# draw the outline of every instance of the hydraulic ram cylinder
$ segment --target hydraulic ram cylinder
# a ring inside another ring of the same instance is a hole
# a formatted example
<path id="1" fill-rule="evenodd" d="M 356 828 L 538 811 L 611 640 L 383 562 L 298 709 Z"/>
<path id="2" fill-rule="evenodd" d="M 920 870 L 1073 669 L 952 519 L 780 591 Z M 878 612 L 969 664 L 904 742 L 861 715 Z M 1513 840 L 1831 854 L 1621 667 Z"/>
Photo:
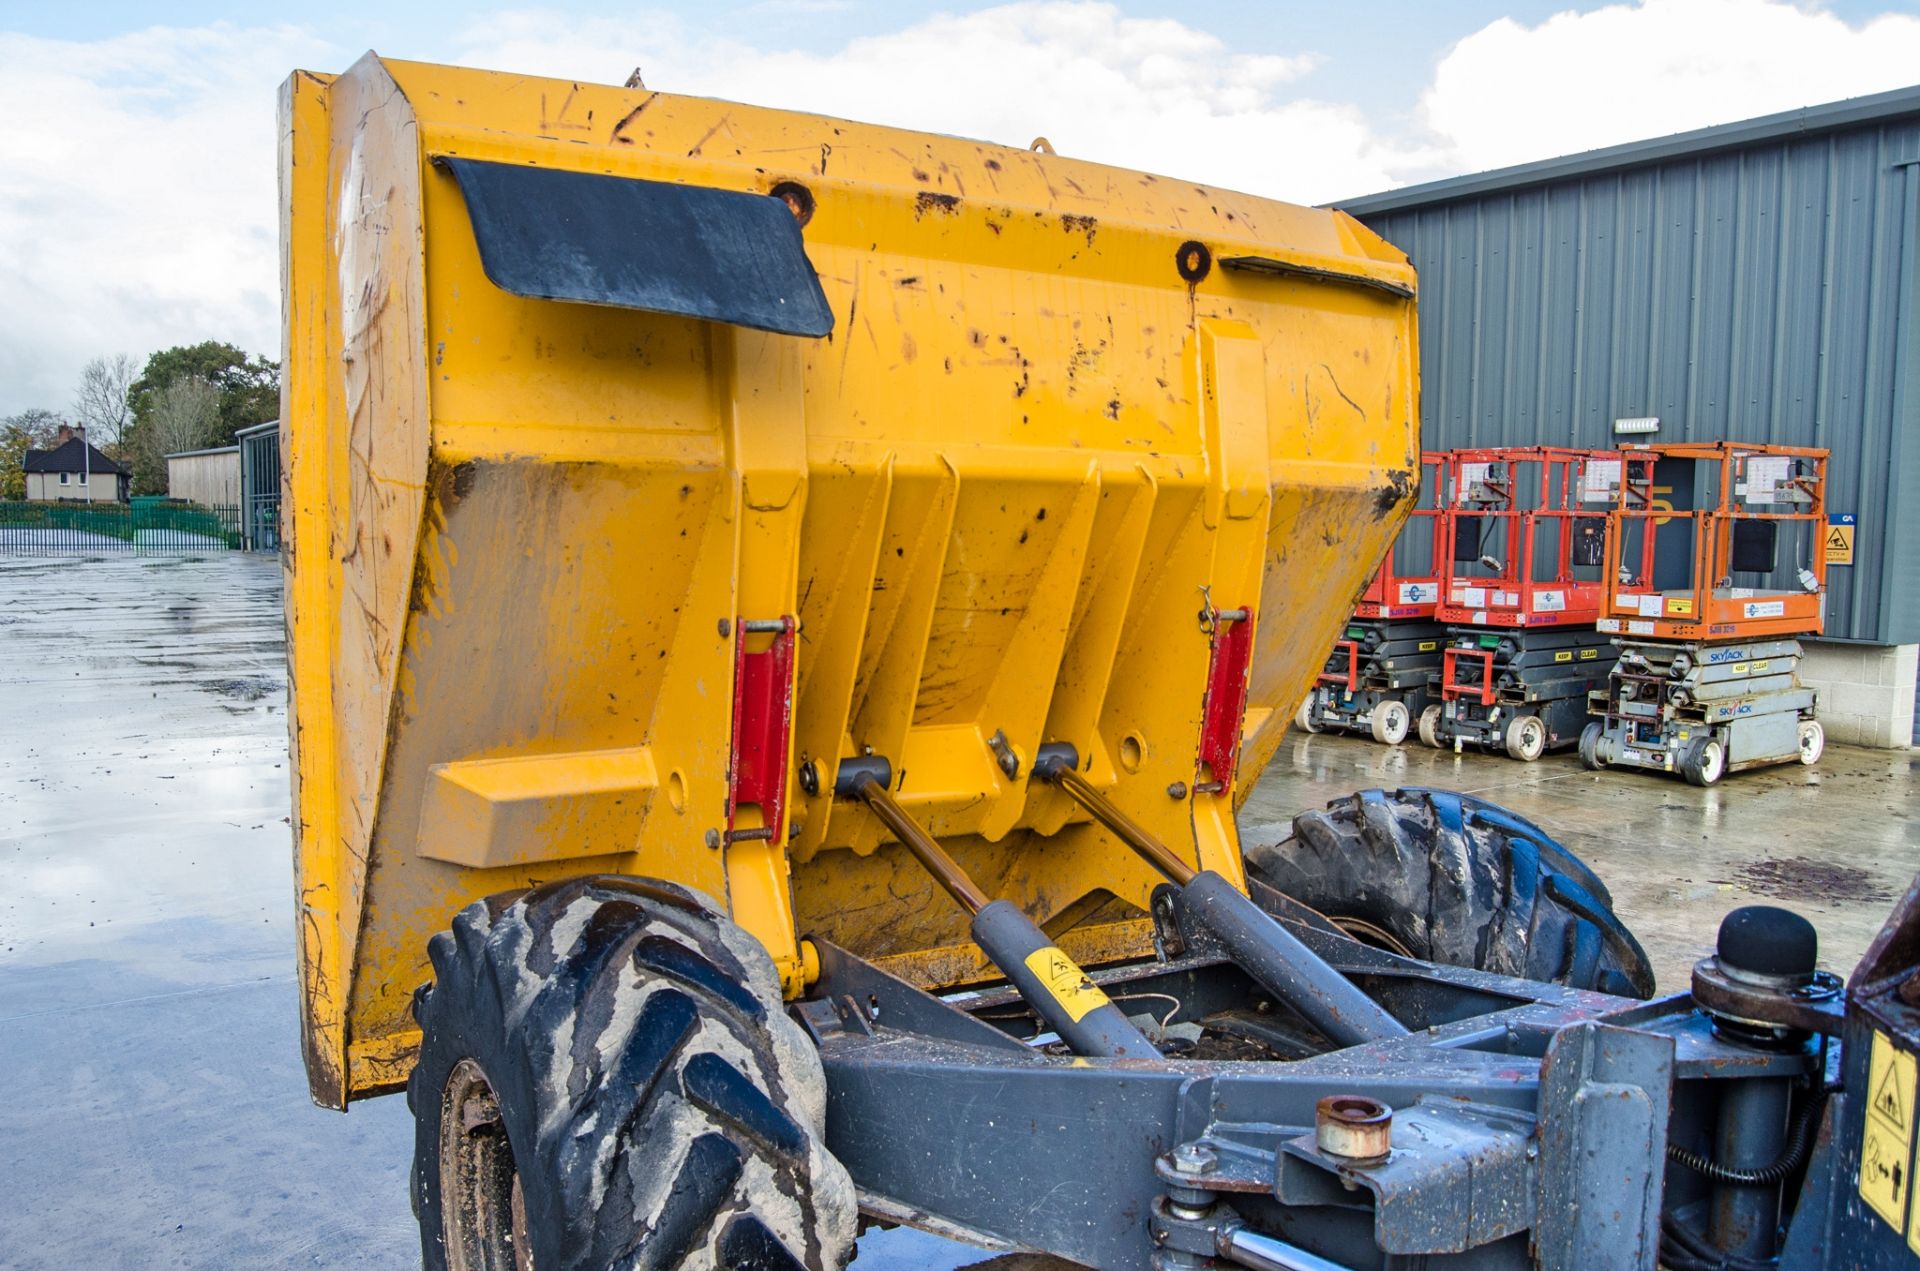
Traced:
<path id="1" fill-rule="evenodd" d="M 972 915 L 971 933 L 978 946 L 1007 977 L 1034 1010 L 1075 1053 L 1089 1056 L 1139 1058 L 1158 1057 L 1159 1052 L 1097 985 L 1016 906 L 1005 900 L 990 900 L 936 840 L 907 813 L 890 794 L 891 767 L 884 758 L 869 757 L 841 762 L 834 790 L 839 797 L 861 799 L 962 907 Z"/>
<path id="2" fill-rule="evenodd" d="M 1332 1040 L 1347 1046 L 1405 1035 L 1409 1030 L 1226 879 L 1212 871 L 1198 871 L 1132 821 L 1077 771 L 1078 756 L 1071 746 L 1055 743 L 1042 747 L 1033 769 L 1036 775 L 1053 782 L 1183 892 L 1184 908 L 1220 942 L 1236 965 Z"/>

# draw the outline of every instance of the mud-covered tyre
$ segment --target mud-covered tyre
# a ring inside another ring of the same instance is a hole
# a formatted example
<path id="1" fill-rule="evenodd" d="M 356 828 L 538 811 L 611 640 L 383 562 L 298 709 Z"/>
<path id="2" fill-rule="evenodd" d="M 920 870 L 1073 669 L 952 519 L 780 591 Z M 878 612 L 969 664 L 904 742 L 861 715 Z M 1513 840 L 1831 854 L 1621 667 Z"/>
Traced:
<path id="1" fill-rule="evenodd" d="M 1375 928 L 1415 958 L 1639 998 L 1651 996 L 1655 978 L 1644 950 L 1614 913 L 1609 891 L 1585 864 L 1531 822 L 1492 803 L 1452 792 L 1412 788 L 1364 791 L 1295 817 L 1291 836 L 1277 844 L 1248 846 L 1246 860 L 1255 877 L 1359 934 Z"/>
<path id="2" fill-rule="evenodd" d="M 818 1054 L 782 1008 L 777 974 L 765 950 L 698 893 L 668 883 L 596 876 L 471 904 L 429 947 L 436 981 L 414 999 L 424 1038 L 407 1093 L 417 1124 L 412 1190 L 427 1271 L 585 1271 L 588 1267 L 840 1269 L 851 1259 L 857 1222 L 856 1194 L 846 1171 L 824 1148 L 825 1085 Z"/>

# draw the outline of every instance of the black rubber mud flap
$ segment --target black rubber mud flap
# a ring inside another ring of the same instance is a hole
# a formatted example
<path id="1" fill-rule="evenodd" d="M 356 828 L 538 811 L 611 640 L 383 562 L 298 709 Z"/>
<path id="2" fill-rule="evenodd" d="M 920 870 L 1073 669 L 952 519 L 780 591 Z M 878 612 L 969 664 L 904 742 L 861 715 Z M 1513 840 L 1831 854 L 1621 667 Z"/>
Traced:
<path id="1" fill-rule="evenodd" d="M 515 295 L 670 313 L 797 336 L 820 337 L 830 333 L 834 318 L 804 248 L 801 231 L 786 202 L 771 195 L 442 156 L 434 162 L 454 175 L 467 204 L 484 271 L 496 286 Z"/>
<path id="2" fill-rule="evenodd" d="M 1247 846 L 1246 861 L 1257 879 L 1364 936 L 1369 927 L 1415 958 L 1639 998 L 1653 995 L 1652 968 L 1641 946 L 1613 912 L 1611 895 L 1587 866 L 1533 823 L 1495 804 L 1454 792 L 1409 788 L 1395 791 L 1366 790 L 1295 817 L 1292 836 L 1277 844 Z"/>
<path id="3" fill-rule="evenodd" d="M 784 1011 L 773 964 L 762 947 L 697 893 L 667 883 L 599 876 L 472 904 L 429 946 L 437 980 L 415 997 L 424 1042 L 407 1094 L 418 1125 L 412 1187 L 427 1269 L 515 1267 L 522 1240 L 538 1268 L 571 1271 L 612 1267 L 838 1271 L 852 1258 L 858 1207 L 850 1177 L 824 1147 L 825 1082 L 816 1050 Z M 476 1071 L 486 1078 L 482 1098 L 462 1100 L 454 1092 L 474 1088 Z"/>

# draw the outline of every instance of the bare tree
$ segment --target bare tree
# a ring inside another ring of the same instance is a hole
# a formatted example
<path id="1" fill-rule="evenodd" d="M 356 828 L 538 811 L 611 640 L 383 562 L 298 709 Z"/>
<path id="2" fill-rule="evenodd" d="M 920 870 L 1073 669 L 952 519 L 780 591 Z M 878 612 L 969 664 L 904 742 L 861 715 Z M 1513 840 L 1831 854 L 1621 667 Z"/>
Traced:
<path id="1" fill-rule="evenodd" d="M 99 447 L 109 449 L 119 446 L 125 438 L 125 431 L 133 416 L 128 391 L 139 376 L 139 369 L 131 357 L 121 354 L 111 358 L 97 357 L 88 362 L 83 369 L 73 408 L 75 422 L 85 427 L 89 441 Z"/>
<path id="2" fill-rule="evenodd" d="M 166 455 L 203 448 L 215 442 L 220 422 L 220 398 L 218 390 L 201 377 L 184 376 L 169 383 L 154 393 L 146 419 L 134 433 L 132 449 L 137 488 L 163 492 L 166 487 Z"/>

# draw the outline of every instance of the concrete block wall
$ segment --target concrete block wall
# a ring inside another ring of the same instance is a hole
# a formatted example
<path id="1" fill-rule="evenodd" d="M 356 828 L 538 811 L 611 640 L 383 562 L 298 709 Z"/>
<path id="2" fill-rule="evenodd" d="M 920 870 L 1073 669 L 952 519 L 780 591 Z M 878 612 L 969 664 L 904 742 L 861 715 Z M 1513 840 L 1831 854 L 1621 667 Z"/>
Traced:
<path id="1" fill-rule="evenodd" d="M 1920 645 L 1880 646 L 1803 640 L 1805 654 L 1799 668 L 1801 682 L 1819 691 L 1818 714 L 1829 740 L 1882 748 L 1906 748 L 1913 744 L 1917 669 L 1920 665 Z"/>

